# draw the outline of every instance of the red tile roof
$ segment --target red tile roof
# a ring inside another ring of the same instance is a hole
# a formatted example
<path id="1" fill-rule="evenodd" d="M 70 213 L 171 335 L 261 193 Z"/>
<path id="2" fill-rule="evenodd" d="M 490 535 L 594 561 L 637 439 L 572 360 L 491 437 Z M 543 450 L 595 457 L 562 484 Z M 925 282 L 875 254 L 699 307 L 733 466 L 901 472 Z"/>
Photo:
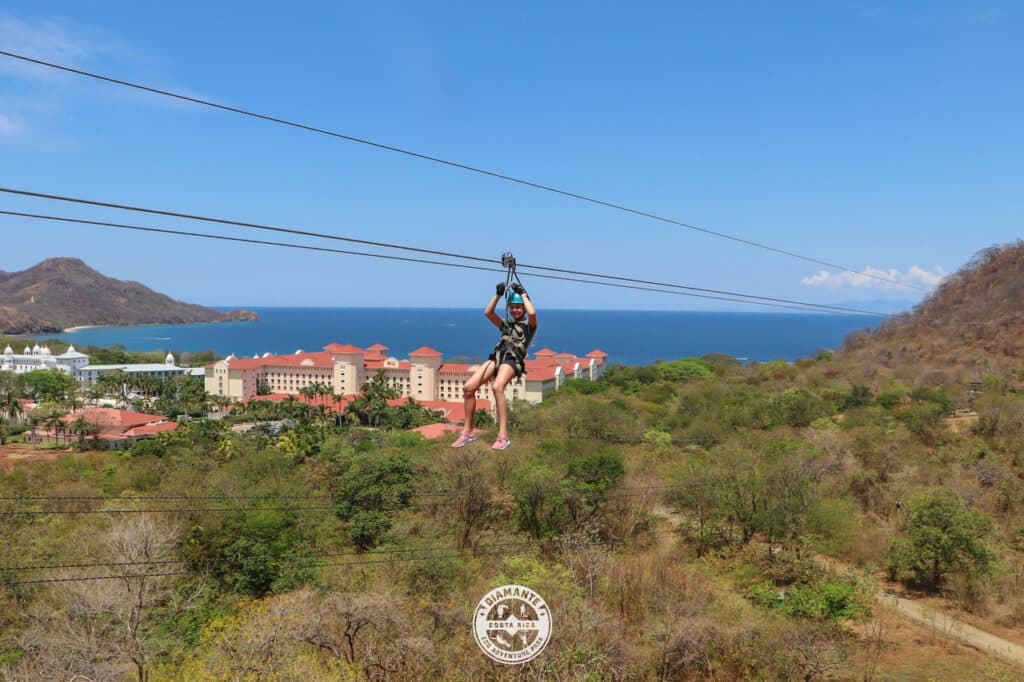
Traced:
<path id="1" fill-rule="evenodd" d="M 553 356 L 557 353 L 549 348 L 545 348 L 534 353 L 537 358 L 545 356 Z"/>
<path id="2" fill-rule="evenodd" d="M 444 363 L 439 369 L 439 373 L 446 374 L 450 374 L 454 373 L 456 374 L 468 372 L 473 365 L 458 363 Z"/>
<path id="3" fill-rule="evenodd" d="M 418 356 L 431 356 L 433 357 L 442 355 L 442 353 L 427 346 L 424 346 L 409 353 L 409 357 Z"/>
<path id="4" fill-rule="evenodd" d="M 373 361 L 377 361 L 382 362 L 386 360 L 386 356 L 383 355 L 377 352 L 367 352 L 364 356 L 364 361 L 369 362 Z"/>
<path id="5" fill-rule="evenodd" d="M 377 343 L 368 347 L 366 350 L 376 352 L 383 352 L 389 350 L 389 347 L 383 345 L 383 344 Z"/>
<path id="6" fill-rule="evenodd" d="M 278 403 L 290 397 L 302 403 L 313 406 L 323 405 L 338 413 L 343 413 L 351 401 L 356 396 L 352 395 L 343 396 L 340 400 L 336 400 L 334 396 L 317 396 L 314 398 L 310 398 L 298 393 L 293 394 L 281 393 L 276 393 L 272 394 L 254 396 L 251 400 L 269 401 Z"/>
<path id="7" fill-rule="evenodd" d="M 274 393 L 270 394 L 253 396 L 250 400 L 266 401 L 275 402 L 275 403 L 283 401 L 293 394 L 286 393 Z M 292 397 L 299 397 L 297 395 Z"/>
<path id="8" fill-rule="evenodd" d="M 366 352 L 362 349 L 350 344 L 342 345 L 336 343 L 332 343 L 324 347 L 324 351 L 332 353 L 363 353 Z"/>
<path id="9" fill-rule="evenodd" d="M 434 440 L 442 437 L 449 432 L 460 431 L 461 427 L 455 424 L 445 423 L 434 423 L 412 429 L 412 431 L 420 433 L 426 439 Z"/>
<path id="10" fill-rule="evenodd" d="M 60 419 L 68 425 L 81 418 L 100 427 L 101 429 L 121 431 L 132 427 L 150 423 L 166 421 L 168 419 L 161 415 L 155 415 L 111 408 L 89 408 L 65 415 Z"/>
<path id="11" fill-rule="evenodd" d="M 415 400 L 418 404 L 426 409 L 436 412 L 440 412 L 445 420 L 450 423 L 461 423 L 465 421 L 465 407 L 463 402 Z M 491 403 L 489 400 L 479 399 L 476 402 L 478 410 L 486 411 L 491 409 Z M 386 401 L 390 405 L 396 407 L 403 405 L 407 402 L 408 398 L 400 398 Z"/>
<path id="12" fill-rule="evenodd" d="M 551 364 L 531 365 L 529 360 L 526 364 L 526 374 L 525 378 L 529 381 L 541 381 L 553 379 L 557 371 L 561 369 L 557 364 Z"/>
<path id="13" fill-rule="evenodd" d="M 147 435 L 152 435 L 175 430 L 179 425 L 175 422 L 166 422 L 157 424 L 148 424 L 131 428 L 121 434 L 126 437 L 137 437 Z"/>
<path id="14" fill-rule="evenodd" d="M 586 355 L 586 357 L 605 358 L 609 356 L 601 350 L 596 349 Z"/>
<path id="15" fill-rule="evenodd" d="M 230 359 L 229 366 L 233 369 L 250 369 L 268 367 L 300 367 L 305 360 L 312 360 L 312 367 L 327 368 L 333 367 L 333 358 L 330 352 L 316 352 L 287 355 L 270 356 L 261 358 L 241 359 Z"/>

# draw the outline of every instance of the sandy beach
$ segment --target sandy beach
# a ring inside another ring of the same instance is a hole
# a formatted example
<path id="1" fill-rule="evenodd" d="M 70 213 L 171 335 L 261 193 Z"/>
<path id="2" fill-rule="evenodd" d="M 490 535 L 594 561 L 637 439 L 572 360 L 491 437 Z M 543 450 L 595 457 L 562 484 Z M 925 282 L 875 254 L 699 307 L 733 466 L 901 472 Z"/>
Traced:
<path id="1" fill-rule="evenodd" d="M 76 326 L 64 329 L 62 333 L 69 333 L 84 329 L 92 328 L 97 325 L 84 325 L 80 326 Z"/>

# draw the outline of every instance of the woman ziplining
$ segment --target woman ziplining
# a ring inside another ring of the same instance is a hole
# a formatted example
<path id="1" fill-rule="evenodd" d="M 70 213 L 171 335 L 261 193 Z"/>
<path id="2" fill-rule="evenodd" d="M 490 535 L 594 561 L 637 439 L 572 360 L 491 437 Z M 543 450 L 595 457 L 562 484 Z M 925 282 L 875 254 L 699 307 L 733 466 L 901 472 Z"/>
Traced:
<path id="1" fill-rule="evenodd" d="M 536 310 L 526 291 L 515 272 L 515 259 L 507 252 L 502 258 L 502 262 L 508 270 L 506 281 L 497 283 L 496 292 L 485 309 L 485 315 L 501 332 L 501 338 L 485 363 L 476 369 L 464 387 L 465 420 L 463 430 L 451 447 L 460 448 L 475 440 L 473 424 L 476 410 L 476 391 L 487 382 L 493 380 L 492 389 L 498 420 L 498 432 L 492 450 L 505 450 L 511 443 L 508 434 L 508 406 L 504 389 L 513 378 L 519 378 L 524 374 L 527 349 L 535 334 L 537 326 Z M 508 297 L 506 308 L 506 319 L 502 319 L 496 312 L 497 304 L 507 293 Z"/>

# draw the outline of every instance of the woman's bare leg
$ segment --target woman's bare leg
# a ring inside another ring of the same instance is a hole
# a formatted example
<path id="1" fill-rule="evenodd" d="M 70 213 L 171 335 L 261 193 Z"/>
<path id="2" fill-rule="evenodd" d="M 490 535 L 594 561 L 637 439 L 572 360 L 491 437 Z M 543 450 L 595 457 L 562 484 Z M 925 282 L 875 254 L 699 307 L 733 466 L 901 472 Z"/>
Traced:
<path id="1" fill-rule="evenodd" d="M 498 417 L 498 437 L 507 437 L 508 411 L 507 401 L 505 395 L 505 388 L 509 382 L 515 375 L 515 370 L 509 364 L 502 364 L 497 370 L 492 387 L 493 394 Z"/>
<path id="2" fill-rule="evenodd" d="M 470 434 L 473 432 L 473 426 L 476 408 L 476 391 L 494 375 L 495 365 L 494 360 L 488 360 L 474 371 L 473 375 L 467 380 L 463 390 L 464 395 L 465 421 L 463 429 L 463 433 Z"/>

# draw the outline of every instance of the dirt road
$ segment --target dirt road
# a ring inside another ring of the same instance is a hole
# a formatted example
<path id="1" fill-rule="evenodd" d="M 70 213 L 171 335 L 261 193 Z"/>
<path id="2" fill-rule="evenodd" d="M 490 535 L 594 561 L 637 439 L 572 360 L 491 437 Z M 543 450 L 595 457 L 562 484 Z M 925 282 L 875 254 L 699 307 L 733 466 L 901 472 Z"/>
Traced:
<path id="1" fill-rule="evenodd" d="M 1024 646 L 968 624 L 947 613 L 882 589 L 877 595 L 878 599 L 892 605 L 900 614 L 931 629 L 937 635 L 947 637 L 994 656 L 1024 669 Z M 658 505 L 652 510 L 654 515 L 662 520 L 674 530 L 684 521 L 682 516 L 672 512 L 664 506 Z M 827 557 L 815 556 L 819 563 L 836 568 L 842 567 L 839 563 Z"/>
<path id="2" fill-rule="evenodd" d="M 1007 640 L 1003 638 L 970 625 L 944 612 L 921 604 L 915 601 L 882 591 L 877 597 L 890 604 L 906 617 L 924 625 L 938 634 L 955 640 L 1018 666 L 1024 669 L 1024 646 Z"/>

